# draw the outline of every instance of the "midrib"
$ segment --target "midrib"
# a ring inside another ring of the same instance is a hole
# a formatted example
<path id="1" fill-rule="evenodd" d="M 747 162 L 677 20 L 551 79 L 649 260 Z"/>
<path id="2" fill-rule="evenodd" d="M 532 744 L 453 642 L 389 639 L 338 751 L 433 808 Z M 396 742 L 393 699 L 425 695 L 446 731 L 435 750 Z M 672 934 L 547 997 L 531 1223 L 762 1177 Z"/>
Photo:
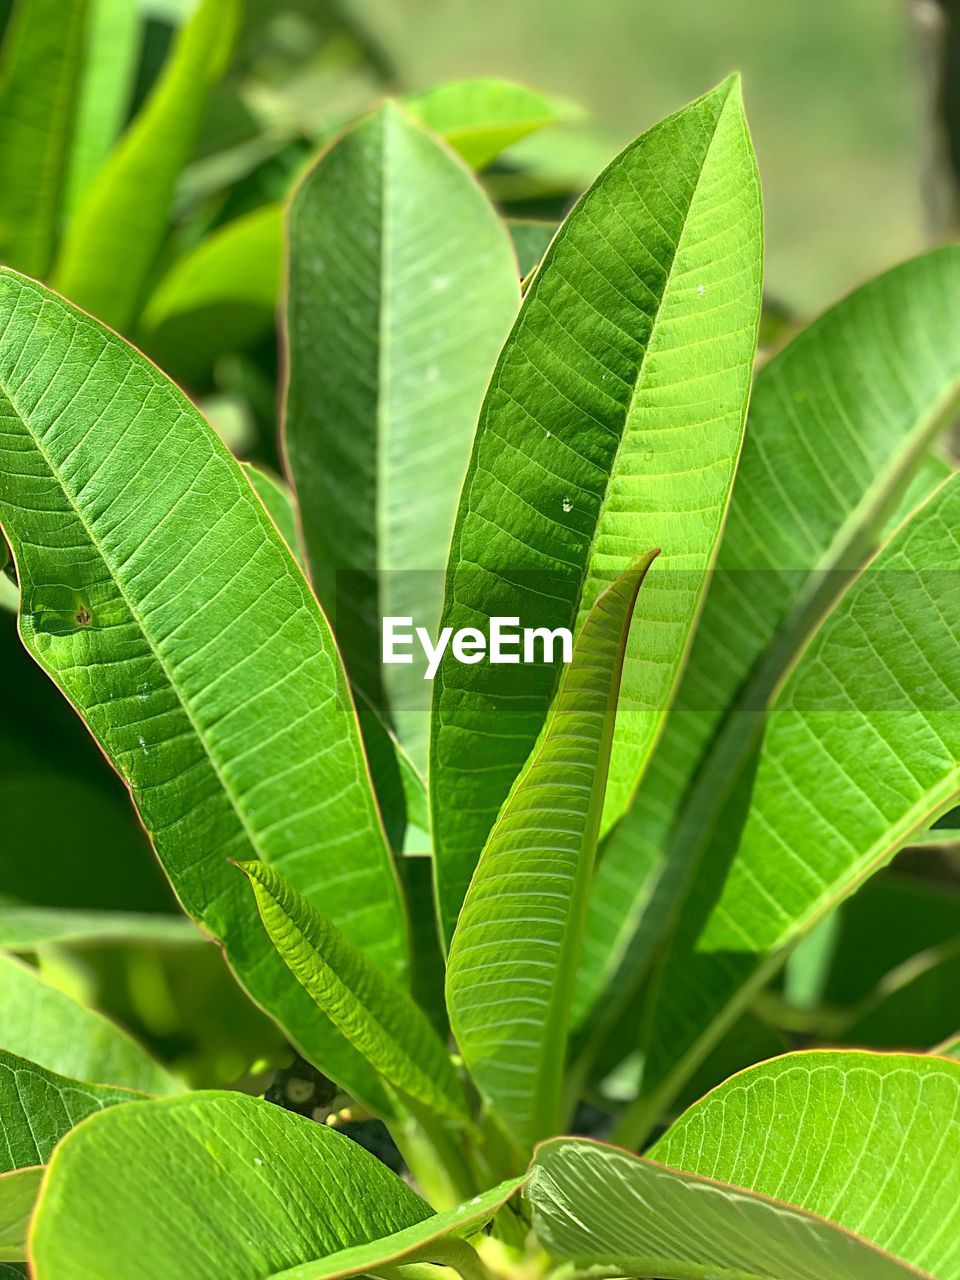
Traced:
<path id="1" fill-rule="evenodd" d="M 636 402 L 644 383 L 647 359 L 658 333 L 665 300 L 670 292 L 677 260 L 683 247 L 690 223 L 690 215 L 699 192 L 704 170 L 729 101 L 729 92 L 717 114 L 686 208 L 679 236 L 675 245 L 647 342 L 641 357 L 629 402 L 624 412 L 623 427 L 612 460 L 605 489 L 600 504 L 594 529 L 589 542 L 578 594 L 578 611 L 574 633 L 579 634 L 585 616 L 584 593 L 590 577 L 598 543 L 600 539 L 615 477 L 618 471 L 621 458 L 627 444 L 629 425 Z"/>

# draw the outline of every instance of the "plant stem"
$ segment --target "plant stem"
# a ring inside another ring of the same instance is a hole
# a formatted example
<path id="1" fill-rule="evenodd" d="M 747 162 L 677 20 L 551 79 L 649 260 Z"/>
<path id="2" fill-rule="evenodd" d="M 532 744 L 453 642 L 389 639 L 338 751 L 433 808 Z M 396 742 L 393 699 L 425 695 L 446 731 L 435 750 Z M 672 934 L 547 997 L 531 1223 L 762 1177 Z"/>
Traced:
<path id="1" fill-rule="evenodd" d="M 390 1130 L 396 1144 L 427 1200 L 439 1211 L 455 1207 L 475 1195 L 476 1187 L 456 1133 L 447 1127 L 444 1121 L 408 1099 L 406 1115 L 401 1121 L 390 1125 Z"/>

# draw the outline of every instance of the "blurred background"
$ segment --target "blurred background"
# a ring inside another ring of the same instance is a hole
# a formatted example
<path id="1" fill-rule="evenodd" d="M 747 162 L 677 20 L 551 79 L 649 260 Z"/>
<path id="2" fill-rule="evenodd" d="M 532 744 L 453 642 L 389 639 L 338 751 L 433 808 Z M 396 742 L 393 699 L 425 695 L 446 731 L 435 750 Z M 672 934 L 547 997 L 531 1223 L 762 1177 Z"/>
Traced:
<path id="1" fill-rule="evenodd" d="M 745 0 L 723 4 L 697 0 L 487 0 L 344 0 L 343 5 L 386 52 L 399 83 L 421 90 L 442 79 L 495 74 L 567 97 L 586 108 L 589 124 L 569 137 L 569 163 L 589 173 L 594 154 L 598 161 L 735 69 L 741 71 L 765 196 L 768 290 L 792 309 L 816 311 L 858 282 L 923 247 L 929 228 L 923 190 L 929 142 L 927 49 L 938 8 L 935 2 L 913 6 L 905 0 L 812 0 L 808 4 Z M 530 151 L 554 146 L 559 164 L 562 142 L 545 136 L 528 144 Z"/>
<path id="2" fill-rule="evenodd" d="M 276 317 L 282 266 L 282 200 L 321 146 L 388 93 L 410 103 L 445 82 L 492 76 L 534 90 L 522 104 L 544 123 L 476 167 L 487 190 L 509 217 L 540 220 L 545 234 L 622 145 L 735 70 L 741 70 L 767 207 L 767 333 L 808 319 L 858 283 L 955 231 L 955 166 L 959 168 L 960 0 L 737 0 L 246 0 L 237 30 L 219 30 L 215 3 L 213 30 L 200 30 L 192 0 L 0 0 L 0 260 L 47 281 L 130 337 L 187 389 L 237 454 L 279 469 L 276 440 L 279 369 Z M 77 720 L 20 647 L 15 628 L 16 586 L 0 576 L 0 946 L 16 946 L 4 903 L 50 912 L 81 909 L 171 914 L 178 910 L 122 788 Z M 955 1030 L 944 1016 L 960 973 L 960 897 L 955 848 L 937 843 L 906 855 L 804 948 L 782 987 L 770 992 L 730 1040 L 731 1060 L 705 1068 L 714 1077 L 815 1034 L 900 1044 L 909 1012 L 911 1043 L 926 1047 Z M 112 1011 L 199 1085 L 222 1084 L 290 1057 L 276 1033 L 238 994 L 216 952 L 184 937 L 176 946 L 44 947 L 35 958 L 66 987 Z M 882 926 L 891 909 L 902 923 L 894 938 Z"/>

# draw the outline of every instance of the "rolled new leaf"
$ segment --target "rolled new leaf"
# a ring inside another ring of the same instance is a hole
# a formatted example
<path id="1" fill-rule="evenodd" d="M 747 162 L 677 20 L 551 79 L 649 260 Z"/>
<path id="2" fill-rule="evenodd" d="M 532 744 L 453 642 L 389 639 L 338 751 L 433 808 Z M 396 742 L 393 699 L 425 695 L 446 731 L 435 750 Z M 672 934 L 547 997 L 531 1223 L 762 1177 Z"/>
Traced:
<path id="1" fill-rule="evenodd" d="M 634 629 L 623 677 L 624 698 L 608 788 L 605 830 L 621 815 L 640 781 L 674 694 L 719 540 L 742 438 L 760 308 L 762 257 L 760 190 L 738 84 L 732 79 L 645 133 L 610 164 L 563 223 L 535 274 L 485 397 L 451 544 L 443 624 L 455 630 L 491 616 L 519 616 L 523 625 L 577 628 L 602 590 L 629 566 L 638 548 L 661 543 L 665 551 L 646 589 L 649 605 Z M 446 938 L 450 938 L 478 856 L 511 787 L 543 728 L 556 685 L 555 668 L 462 666 L 447 654 L 434 683 L 430 781 L 440 914 Z"/>
<path id="2" fill-rule="evenodd" d="M 466 1099 L 450 1057 L 427 1018 L 410 996 L 276 873 L 260 862 L 239 863 L 251 882 L 263 924 L 282 959 L 315 1003 L 370 1065 L 399 1090 L 436 1111 L 459 1120 L 469 1121 Z"/>
<path id="3" fill-rule="evenodd" d="M 474 1080 L 520 1151 L 559 1129 L 562 1121 L 561 1095 L 568 1020 L 579 947 L 602 812 L 626 644 L 637 594 L 657 551 L 648 553 L 601 595 L 587 616 L 542 738 L 508 798 L 479 860 L 450 949 L 446 986 L 451 1025 Z"/>
<path id="4" fill-rule="evenodd" d="M 960 1064 L 916 1056 L 842 1052 L 796 1053 L 752 1068 L 726 1082 L 686 1112 L 643 1159 L 616 1148 L 582 1140 L 560 1139 L 544 1144 L 537 1153 L 527 1192 L 538 1237 L 555 1259 L 574 1262 L 577 1270 L 594 1267 L 609 1275 L 655 1275 L 668 1280 L 704 1280 L 719 1275 L 754 1280 L 956 1280 L 960 1273 L 960 1167 L 955 1156 L 960 1140 Z"/>

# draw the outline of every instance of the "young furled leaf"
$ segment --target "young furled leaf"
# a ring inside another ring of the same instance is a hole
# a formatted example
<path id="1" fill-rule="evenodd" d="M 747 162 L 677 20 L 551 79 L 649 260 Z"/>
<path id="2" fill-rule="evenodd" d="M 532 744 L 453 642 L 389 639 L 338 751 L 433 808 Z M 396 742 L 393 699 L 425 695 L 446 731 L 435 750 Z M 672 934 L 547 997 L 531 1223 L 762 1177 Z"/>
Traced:
<path id="1" fill-rule="evenodd" d="M 314 1002 L 362 1056 L 397 1089 L 438 1112 L 466 1122 L 469 1118 L 464 1093 L 449 1056 L 423 1011 L 381 969 L 270 868 L 256 861 L 239 864 L 250 880 L 263 924 L 279 954 Z"/>
<path id="2" fill-rule="evenodd" d="M 657 551 L 647 554 L 600 596 L 587 616 L 541 739 L 505 803 L 479 861 L 451 944 L 446 985 L 450 1023 L 473 1079 L 520 1153 L 562 1125 L 562 1084 L 570 1002 L 601 817 L 626 643 L 637 595 Z"/>

